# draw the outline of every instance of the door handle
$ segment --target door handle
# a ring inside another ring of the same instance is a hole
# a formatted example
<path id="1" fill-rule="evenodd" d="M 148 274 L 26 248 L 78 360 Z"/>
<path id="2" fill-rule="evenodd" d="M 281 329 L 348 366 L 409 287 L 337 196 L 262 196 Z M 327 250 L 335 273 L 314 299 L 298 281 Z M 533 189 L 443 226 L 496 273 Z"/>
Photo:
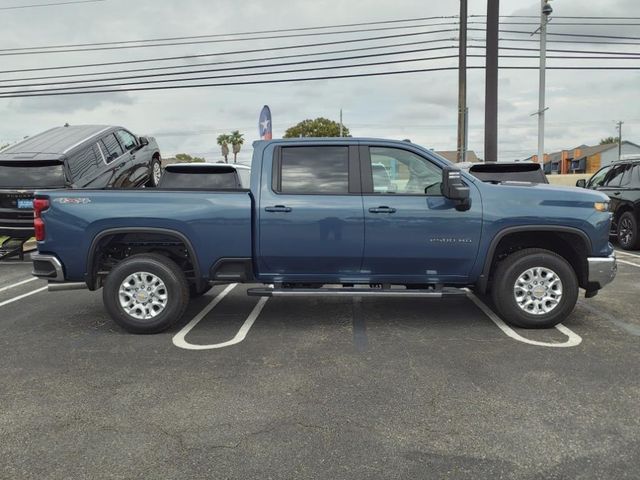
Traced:
<path id="1" fill-rule="evenodd" d="M 622 193 L 619 191 L 615 192 L 613 192 L 613 195 L 619 195 Z"/>
<path id="2" fill-rule="evenodd" d="M 287 207 L 283 205 L 277 205 L 273 206 L 265 207 L 265 211 L 268 212 L 278 212 L 287 213 L 292 211 L 292 207 Z"/>
<path id="3" fill-rule="evenodd" d="M 378 206 L 380 207 L 373 208 L 369 208 L 369 212 L 372 213 L 395 213 L 397 209 L 386 206 Z"/>

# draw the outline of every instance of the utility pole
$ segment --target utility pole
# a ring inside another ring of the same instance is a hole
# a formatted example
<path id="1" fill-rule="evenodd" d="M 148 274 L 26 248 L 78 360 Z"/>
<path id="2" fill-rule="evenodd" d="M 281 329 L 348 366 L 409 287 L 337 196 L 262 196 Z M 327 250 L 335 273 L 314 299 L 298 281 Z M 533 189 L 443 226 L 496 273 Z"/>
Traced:
<path id="1" fill-rule="evenodd" d="M 621 159 L 621 155 L 622 135 L 622 126 L 624 122 L 623 121 L 619 121 L 617 122 L 618 136 L 618 161 L 622 160 Z"/>
<path id="2" fill-rule="evenodd" d="M 466 89 L 466 66 L 467 44 L 467 16 L 468 4 L 467 0 L 460 0 L 459 29 L 459 52 L 458 81 L 459 94 L 458 97 L 458 120 L 457 143 L 457 162 L 464 162 L 466 158 L 467 145 L 466 141 L 467 137 L 467 124 Z"/>
<path id="3" fill-rule="evenodd" d="M 546 35 L 548 18 L 552 11 L 552 7 L 548 4 L 549 0 L 541 0 L 541 8 L 539 34 L 540 36 L 540 55 L 539 78 L 539 102 L 537 114 L 538 116 L 538 163 L 544 164 L 544 118 L 546 109 L 545 102 L 546 78 Z"/>
<path id="4" fill-rule="evenodd" d="M 340 137 L 343 137 L 343 122 L 342 107 L 340 110 Z"/>
<path id="5" fill-rule="evenodd" d="M 499 16 L 499 0 L 487 0 L 486 43 L 485 86 L 485 127 L 484 150 L 485 162 L 497 162 L 497 117 L 498 99 L 497 95 L 498 91 L 498 50 Z"/>

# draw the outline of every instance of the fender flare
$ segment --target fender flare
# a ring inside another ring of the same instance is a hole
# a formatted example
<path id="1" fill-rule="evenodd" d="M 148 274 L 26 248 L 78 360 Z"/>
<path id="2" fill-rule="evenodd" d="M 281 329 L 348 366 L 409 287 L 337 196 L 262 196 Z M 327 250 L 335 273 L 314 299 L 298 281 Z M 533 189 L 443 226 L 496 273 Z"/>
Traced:
<path id="1" fill-rule="evenodd" d="M 119 227 L 115 228 L 110 228 L 100 231 L 94 236 L 87 254 L 85 281 L 90 287 L 94 287 L 95 267 L 95 255 L 99 242 L 104 238 L 111 235 L 133 233 L 144 233 L 161 234 L 176 237 L 185 244 L 190 256 L 193 260 L 193 266 L 198 285 L 202 284 L 202 278 L 200 274 L 200 267 L 196 253 L 191 242 L 187 236 L 176 230 L 164 228 L 150 227 Z"/>
<path id="2" fill-rule="evenodd" d="M 482 271 L 477 282 L 477 289 L 482 294 L 486 293 L 492 264 L 494 255 L 498 245 L 501 240 L 508 235 L 515 233 L 538 231 L 561 233 L 567 233 L 577 235 L 584 241 L 588 253 L 592 251 L 592 245 L 589 236 L 582 230 L 574 227 L 550 225 L 523 225 L 521 226 L 507 227 L 497 232 L 490 244 L 486 254 Z"/>

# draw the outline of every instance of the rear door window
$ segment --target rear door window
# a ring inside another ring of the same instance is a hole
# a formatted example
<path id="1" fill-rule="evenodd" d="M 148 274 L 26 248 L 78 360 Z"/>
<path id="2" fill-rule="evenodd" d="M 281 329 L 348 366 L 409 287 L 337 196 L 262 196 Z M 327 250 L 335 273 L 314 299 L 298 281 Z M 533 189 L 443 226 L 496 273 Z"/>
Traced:
<path id="1" fill-rule="evenodd" d="M 102 138 L 101 142 L 101 146 L 105 155 L 105 159 L 106 163 L 109 163 L 115 159 L 121 156 L 124 152 L 118 141 L 113 133 Z"/>
<path id="2" fill-rule="evenodd" d="M 635 189 L 640 189 L 640 164 L 636 164 L 635 166 L 634 164 L 633 171 L 631 177 L 631 181 L 629 187 Z"/>
<path id="3" fill-rule="evenodd" d="M 69 170 L 71 174 L 71 177 L 74 181 L 85 176 L 96 169 L 99 164 L 99 158 L 96 153 L 94 146 L 89 146 L 76 153 L 69 157 L 68 162 Z"/>
<path id="4" fill-rule="evenodd" d="M 279 179 L 274 186 L 276 191 L 283 194 L 349 194 L 349 149 L 345 146 L 315 146 L 313 147 L 283 147 L 281 151 Z"/>
<path id="5" fill-rule="evenodd" d="M 125 130 L 116 130 L 116 135 L 118 139 L 120 144 L 124 150 L 129 151 L 135 148 L 137 144 L 136 138 L 132 134 Z"/>

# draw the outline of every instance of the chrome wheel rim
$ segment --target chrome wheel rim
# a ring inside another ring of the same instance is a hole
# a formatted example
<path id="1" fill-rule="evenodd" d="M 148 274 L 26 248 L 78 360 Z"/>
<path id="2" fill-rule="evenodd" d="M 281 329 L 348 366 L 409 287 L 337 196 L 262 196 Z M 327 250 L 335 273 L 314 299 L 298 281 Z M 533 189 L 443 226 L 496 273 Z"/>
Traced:
<path id="1" fill-rule="evenodd" d="M 625 245 L 629 245 L 631 241 L 632 233 L 632 224 L 631 219 L 625 218 L 620 222 L 620 226 L 618 234 L 618 238 L 620 242 Z"/>
<path id="2" fill-rule="evenodd" d="M 547 314 L 554 310 L 559 304 L 561 300 L 563 287 L 562 282 L 557 274 L 551 269 L 544 267 L 533 267 L 522 273 L 517 279 L 514 285 L 513 292 L 516 302 L 520 309 L 527 313 L 534 315 L 542 315 Z"/>
<path id="3" fill-rule="evenodd" d="M 153 173 L 154 183 L 157 185 L 159 182 L 161 175 L 161 167 L 159 163 L 155 162 L 153 165 Z"/>
<path id="4" fill-rule="evenodd" d="M 120 305 L 127 314 L 133 318 L 140 320 L 149 320 L 154 318 L 160 314 L 166 307 L 168 303 L 168 293 L 164 282 L 157 276 L 148 272 L 136 272 L 126 277 L 120 286 L 118 291 Z"/>

